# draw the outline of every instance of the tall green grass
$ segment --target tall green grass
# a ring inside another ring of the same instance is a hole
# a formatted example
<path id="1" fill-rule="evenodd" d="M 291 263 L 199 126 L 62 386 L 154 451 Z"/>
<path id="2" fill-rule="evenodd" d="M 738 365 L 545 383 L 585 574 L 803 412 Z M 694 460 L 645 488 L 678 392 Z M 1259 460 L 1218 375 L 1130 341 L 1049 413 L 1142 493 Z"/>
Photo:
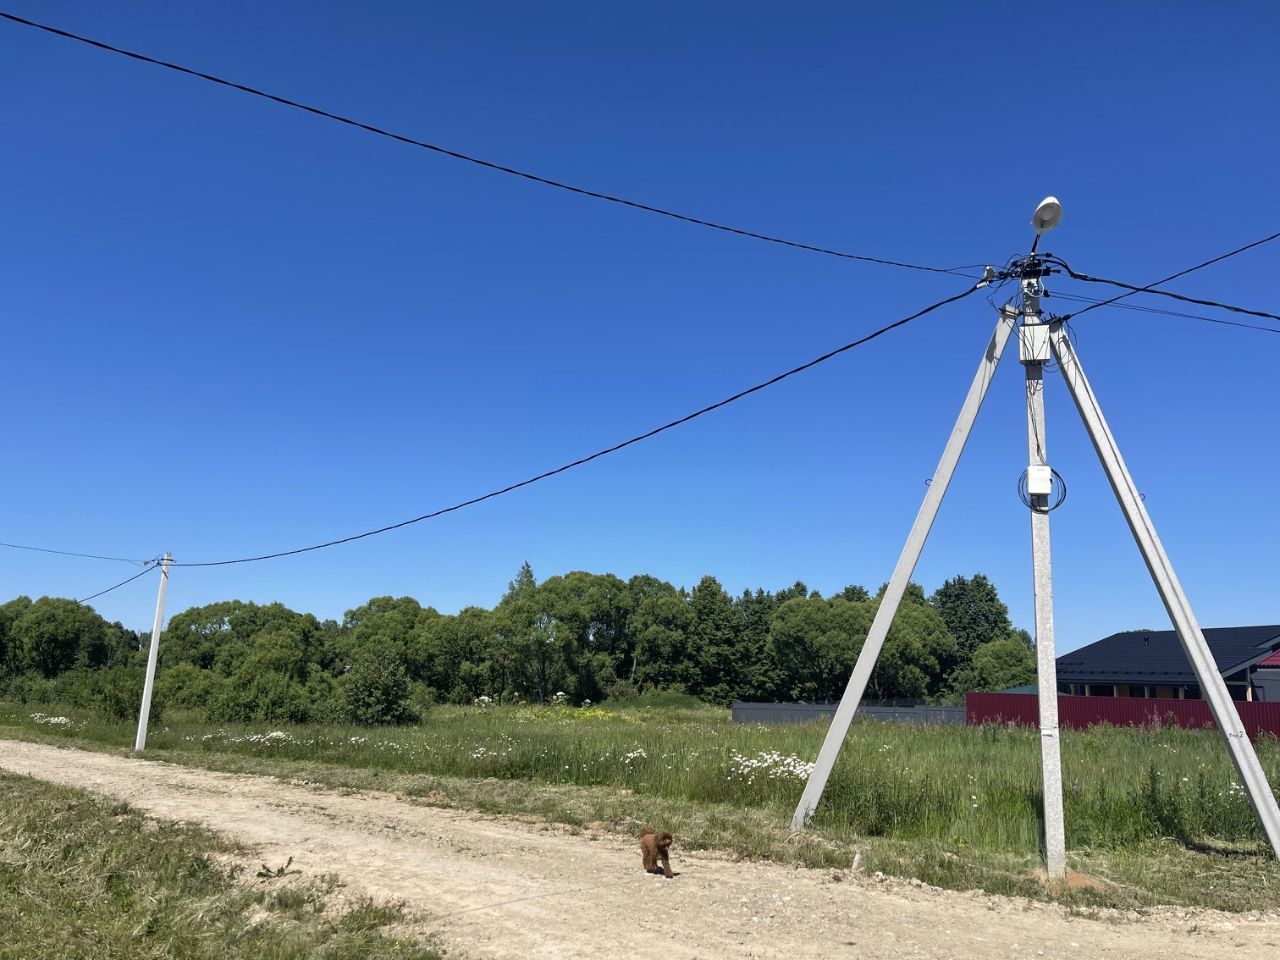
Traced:
<path id="1" fill-rule="evenodd" d="M 619 788 L 647 797 L 765 810 L 783 821 L 791 814 L 826 727 L 822 724 L 787 726 L 733 725 L 727 711 L 708 708 L 437 707 L 418 726 L 399 728 L 209 726 L 171 715 L 149 735 L 148 752 L 161 757 L 168 752 L 272 758 L 394 773 Z M 1029 854 L 1040 849 L 1039 737 L 1031 730 L 998 726 L 924 728 L 864 721 L 855 724 L 825 795 L 815 824 L 846 835 L 944 843 L 952 847 Z M 1099 727 L 1086 732 L 1065 732 L 1062 739 L 1068 846 L 1072 848 L 1116 848 L 1166 837 L 1187 845 L 1208 842 L 1256 845 L 1263 838 L 1218 735 L 1204 731 Z M 37 718 L 29 706 L 0 705 L 0 725 L 122 748 L 132 743 L 132 725 L 66 712 L 67 723 L 49 723 L 50 706 Z M 1273 739 L 1257 745 L 1264 767 L 1274 784 L 1280 776 L 1280 750 Z"/>
<path id="2" fill-rule="evenodd" d="M 285 877 L 236 883 L 210 856 L 231 850 L 226 841 L 189 824 L 156 823 L 126 807 L 73 790 L 0 773 L 0 960 L 46 958 L 61 960 L 150 960 L 163 957 L 187 960 L 298 960 L 319 956 L 335 960 L 439 960 L 439 954 L 413 939 L 389 939 L 383 932 L 408 920 L 399 908 L 363 902 L 334 916 L 326 897 L 331 890 L 319 881 L 296 883 Z"/>

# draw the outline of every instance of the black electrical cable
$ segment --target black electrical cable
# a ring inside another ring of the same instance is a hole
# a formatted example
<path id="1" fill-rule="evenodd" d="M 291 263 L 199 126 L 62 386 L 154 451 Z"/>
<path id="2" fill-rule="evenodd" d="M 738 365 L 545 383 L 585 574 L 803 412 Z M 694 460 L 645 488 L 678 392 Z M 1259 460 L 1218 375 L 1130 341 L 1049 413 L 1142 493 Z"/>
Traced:
<path id="1" fill-rule="evenodd" d="M 153 561 L 141 571 L 133 576 L 112 586 L 91 595 L 75 602 L 78 604 L 83 604 L 120 588 L 138 579 L 158 567 L 159 563 Z"/>
<path id="2" fill-rule="evenodd" d="M 1280 328 L 1240 322 L 1177 311 L 1164 310 L 1135 304 L 1111 303 L 1107 306 L 1152 314 L 1172 317 L 1194 319 L 1206 322 L 1237 327 L 1276 334 L 1280 334 Z M 1052 299 L 1063 299 L 1102 306 L 1104 301 L 1097 298 L 1059 292 L 1053 292 Z"/>
<path id="3" fill-rule="evenodd" d="M 653 429 L 558 467 L 482 495 L 412 518 L 361 533 L 313 545 L 254 556 L 216 561 L 173 563 L 174 567 L 211 567 L 263 561 L 315 551 L 385 533 L 456 511 L 511 492 L 565 472 L 658 435 L 776 384 L 876 338 L 940 308 L 963 299 L 982 288 L 980 283 L 958 294 L 937 302 L 927 307 L 778 375 Z"/>
<path id="4" fill-rule="evenodd" d="M 1120 281 L 1083 274 L 1072 269 L 1065 261 L 1055 257 L 1052 261 L 1060 266 L 1074 279 L 1086 282 L 1109 285 L 1136 292 L 1143 292 L 1166 297 L 1193 304 L 1221 309 L 1236 313 L 1267 319 L 1280 321 L 1280 314 L 1272 313 L 1190 296 L 1163 290 L 1143 288 Z"/>
<path id="5" fill-rule="evenodd" d="M 489 169 L 569 192 L 655 214 L 680 221 L 748 238 L 845 259 L 928 272 L 968 276 L 962 271 L 982 267 L 978 265 L 942 268 L 855 254 L 777 237 L 727 225 L 555 180 L 383 129 L 351 118 L 197 70 L 135 52 L 5 12 L 0 11 L 0 18 L 142 62 L 168 69 L 366 131 L 370 133 Z"/>
<path id="6" fill-rule="evenodd" d="M 1180 271 L 1143 287 L 1135 288 L 1111 298 L 1094 304 L 1063 318 L 1078 317 L 1098 307 L 1107 306 L 1140 292 L 1156 292 L 1153 288 L 1209 266 L 1223 261 L 1249 250 L 1280 238 L 1280 231 Z"/>
<path id="7" fill-rule="evenodd" d="M 0 548 L 6 548 L 39 552 L 73 557 L 130 563 L 136 565 L 144 564 L 149 561 L 144 561 L 126 558 L 74 552 L 19 544 L 0 542 Z"/>

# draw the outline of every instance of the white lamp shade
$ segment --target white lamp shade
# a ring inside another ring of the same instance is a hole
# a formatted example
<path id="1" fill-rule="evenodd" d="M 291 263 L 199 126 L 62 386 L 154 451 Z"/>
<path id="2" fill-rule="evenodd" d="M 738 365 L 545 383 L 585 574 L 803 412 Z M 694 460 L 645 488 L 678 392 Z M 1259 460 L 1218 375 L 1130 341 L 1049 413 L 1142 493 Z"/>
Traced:
<path id="1" fill-rule="evenodd" d="M 1037 207 L 1032 219 L 1032 224 L 1038 235 L 1042 234 L 1056 226 L 1060 221 L 1062 214 L 1062 208 L 1060 202 L 1054 197 L 1045 197 Z"/>

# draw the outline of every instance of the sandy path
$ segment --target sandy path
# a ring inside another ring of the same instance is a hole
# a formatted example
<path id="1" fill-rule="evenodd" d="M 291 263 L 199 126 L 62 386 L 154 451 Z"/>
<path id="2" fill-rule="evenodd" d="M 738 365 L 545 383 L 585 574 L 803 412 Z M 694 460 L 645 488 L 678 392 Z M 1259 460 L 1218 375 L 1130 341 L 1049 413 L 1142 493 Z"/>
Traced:
<path id="1" fill-rule="evenodd" d="M 635 845 L 620 838 L 572 836 L 458 811 L 424 807 L 379 793 L 344 794 L 255 776 L 234 775 L 0 739 L 0 768 L 118 798 L 156 816 L 198 822 L 253 848 L 255 859 L 274 865 L 291 856 L 304 874 L 337 873 L 351 891 L 406 902 L 410 910 L 421 911 L 448 951 L 472 958 L 826 958 L 1125 958 L 1164 957 L 1233 958 L 1280 945 L 1280 914 L 1252 919 L 1208 912 L 1172 911 L 1131 923 L 1072 918 L 1054 906 L 862 878 L 834 881 L 832 871 L 814 871 L 761 863 L 737 863 L 712 855 L 673 851 L 679 878 L 669 881 L 642 873 Z"/>

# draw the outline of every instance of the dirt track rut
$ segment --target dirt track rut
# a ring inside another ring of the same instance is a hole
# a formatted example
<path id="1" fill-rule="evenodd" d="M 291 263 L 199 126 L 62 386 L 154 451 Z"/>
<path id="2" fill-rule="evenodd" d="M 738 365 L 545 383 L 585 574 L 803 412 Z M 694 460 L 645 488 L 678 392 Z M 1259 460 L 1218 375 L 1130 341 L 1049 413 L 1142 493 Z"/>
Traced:
<path id="1" fill-rule="evenodd" d="M 470 958 L 769 958 L 953 958 L 1225 958 L 1280 947 L 1280 914 L 1251 918 L 1208 912 L 1165 912 L 1130 923 L 1072 917 L 1053 905 L 937 890 L 900 881 L 853 878 L 838 882 L 831 873 L 673 850 L 673 864 L 682 875 L 669 881 L 642 873 L 635 843 L 614 836 L 591 838 L 407 802 L 388 794 L 335 792 L 263 777 L 226 774 L 24 742 L 0 740 L 0 768 L 117 798 L 158 817 L 198 822 L 251 848 L 255 862 L 280 863 L 290 856 L 305 874 L 336 873 L 352 893 L 399 901 L 421 913 L 448 952 Z"/>

